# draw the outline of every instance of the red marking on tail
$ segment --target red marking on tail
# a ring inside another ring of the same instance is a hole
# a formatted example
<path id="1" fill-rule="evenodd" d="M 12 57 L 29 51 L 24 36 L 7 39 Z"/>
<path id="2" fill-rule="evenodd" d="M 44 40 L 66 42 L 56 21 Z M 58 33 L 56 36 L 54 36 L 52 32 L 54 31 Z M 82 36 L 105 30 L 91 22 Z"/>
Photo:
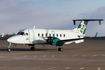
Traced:
<path id="1" fill-rule="evenodd" d="M 88 22 L 85 24 L 88 25 Z"/>

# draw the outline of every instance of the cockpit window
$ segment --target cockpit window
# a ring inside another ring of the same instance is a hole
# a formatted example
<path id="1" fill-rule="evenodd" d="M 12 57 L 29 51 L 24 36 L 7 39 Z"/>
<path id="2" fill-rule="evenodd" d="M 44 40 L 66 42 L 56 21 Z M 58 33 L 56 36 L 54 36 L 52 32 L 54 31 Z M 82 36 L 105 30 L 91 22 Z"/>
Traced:
<path id="1" fill-rule="evenodd" d="M 24 32 L 20 32 L 16 35 L 24 35 Z"/>

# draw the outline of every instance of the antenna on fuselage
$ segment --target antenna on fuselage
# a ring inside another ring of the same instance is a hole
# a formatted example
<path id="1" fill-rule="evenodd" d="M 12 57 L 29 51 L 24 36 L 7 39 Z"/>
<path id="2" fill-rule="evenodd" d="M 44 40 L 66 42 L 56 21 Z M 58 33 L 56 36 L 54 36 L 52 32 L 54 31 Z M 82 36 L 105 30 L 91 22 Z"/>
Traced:
<path id="1" fill-rule="evenodd" d="M 32 28 L 35 29 L 35 26 Z"/>

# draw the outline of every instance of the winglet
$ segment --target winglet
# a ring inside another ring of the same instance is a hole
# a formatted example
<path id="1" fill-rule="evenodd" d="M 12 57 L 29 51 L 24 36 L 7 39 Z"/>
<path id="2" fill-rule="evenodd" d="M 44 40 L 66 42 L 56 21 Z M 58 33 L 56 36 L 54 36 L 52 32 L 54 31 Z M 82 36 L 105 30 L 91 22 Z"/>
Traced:
<path id="1" fill-rule="evenodd" d="M 99 20 L 99 25 L 101 25 L 101 20 Z"/>
<path id="2" fill-rule="evenodd" d="M 74 19 L 73 21 L 74 25 L 76 25 L 76 21 Z"/>

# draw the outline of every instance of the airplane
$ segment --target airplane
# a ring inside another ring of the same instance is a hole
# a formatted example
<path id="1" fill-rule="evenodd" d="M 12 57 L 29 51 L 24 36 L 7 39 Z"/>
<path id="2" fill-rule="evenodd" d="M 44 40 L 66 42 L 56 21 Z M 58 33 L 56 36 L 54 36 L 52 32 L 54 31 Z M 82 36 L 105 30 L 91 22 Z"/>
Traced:
<path id="1" fill-rule="evenodd" d="M 34 50 L 35 50 L 35 47 L 34 46 L 38 44 L 44 45 L 45 44 L 54 45 L 58 47 L 58 51 L 63 51 L 63 45 L 66 44 L 70 44 L 74 42 L 77 44 L 80 43 L 84 42 L 86 29 L 87 25 L 89 21 L 99 21 L 100 26 L 101 25 L 101 21 L 103 21 L 103 19 L 75 19 L 77 20 L 73 20 L 74 26 L 76 23 L 76 21 L 80 21 L 80 23 L 78 27 L 74 29 L 70 30 L 62 30 L 46 29 L 35 29 L 35 26 L 34 28 L 30 28 L 24 29 L 20 31 L 14 36 L 11 37 L 7 39 L 8 44 L 8 48 L 7 51 L 10 52 L 11 50 L 10 46 L 12 45 L 10 44 L 20 44 L 24 45 L 33 46 L 29 49 Z"/>

